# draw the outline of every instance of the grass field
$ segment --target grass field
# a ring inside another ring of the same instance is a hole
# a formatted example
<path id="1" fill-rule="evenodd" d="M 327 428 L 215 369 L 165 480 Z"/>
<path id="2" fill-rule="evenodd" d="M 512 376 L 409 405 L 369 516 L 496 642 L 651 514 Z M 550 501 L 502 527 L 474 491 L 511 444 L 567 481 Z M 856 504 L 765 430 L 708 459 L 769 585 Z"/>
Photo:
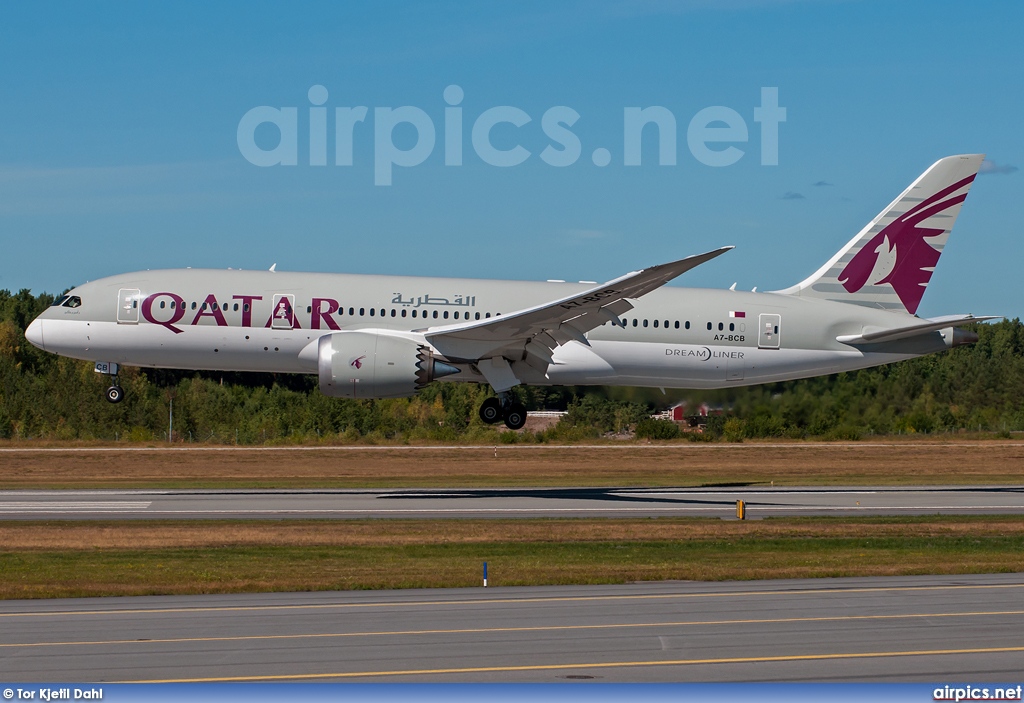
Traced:
<path id="1" fill-rule="evenodd" d="M 1019 517 L 789 518 L 742 522 L 701 519 L 582 520 L 322 521 L 0 522 L 0 598 L 10 598 L 428 587 L 480 586 L 482 562 L 488 561 L 491 585 L 583 584 L 675 579 L 705 580 L 959 573 L 1024 572 L 1024 522 Z"/>
<path id="2" fill-rule="evenodd" d="M 394 448 L 229 449 L 222 451 L 125 451 L 103 452 L 71 449 L 40 452 L 7 447 L 0 454 L 0 489 L 73 488 L 307 488 L 545 486 L 692 486 L 728 484 L 825 485 L 881 485 L 1024 484 L 1024 442 L 992 440 L 983 442 L 943 441 L 826 443 L 706 444 L 684 442 L 667 444 L 613 444 L 599 447 L 561 446 L 533 446 Z"/>

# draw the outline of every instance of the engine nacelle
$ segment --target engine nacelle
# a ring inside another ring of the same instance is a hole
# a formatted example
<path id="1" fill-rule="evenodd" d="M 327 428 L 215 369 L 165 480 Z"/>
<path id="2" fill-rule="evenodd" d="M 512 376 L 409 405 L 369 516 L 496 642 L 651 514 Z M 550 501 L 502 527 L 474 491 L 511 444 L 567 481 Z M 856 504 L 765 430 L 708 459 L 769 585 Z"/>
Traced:
<path id="1" fill-rule="evenodd" d="M 318 360 L 319 388 L 326 396 L 350 398 L 388 398 L 409 397 L 435 379 L 458 373 L 460 369 L 435 359 L 430 348 L 413 340 L 374 332 L 343 331 L 320 337 L 318 344 Z"/>

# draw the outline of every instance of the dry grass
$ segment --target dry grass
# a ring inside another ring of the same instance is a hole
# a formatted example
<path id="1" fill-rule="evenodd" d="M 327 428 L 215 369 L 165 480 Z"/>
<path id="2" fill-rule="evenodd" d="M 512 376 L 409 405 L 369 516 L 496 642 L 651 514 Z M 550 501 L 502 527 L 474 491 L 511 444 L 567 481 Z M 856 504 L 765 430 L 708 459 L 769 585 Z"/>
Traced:
<path id="1" fill-rule="evenodd" d="M 932 516 L 907 518 L 778 518 L 744 521 L 727 521 L 709 518 L 450 520 L 341 520 L 231 521 L 209 520 L 187 521 L 0 521 L 0 544 L 4 550 L 188 549 L 254 546 L 273 547 L 324 546 L 330 547 L 507 543 L 573 543 L 615 541 L 632 541 L 800 539 L 1004 537 L 1024 535 L 1024 521 L 1016 516 L 993 516 L 949 517 Z"/>
<path id="2" fill-rule="evenodd" d="M 1024 444 L 1010 441 L 971 442 L 934 442 L 850 443 L 783 443 L 730 445 L 681 443 L 649 446 L 572 447 L 504 446 L 480 448 L 355 449 L 111 452 L 64 451 L 40 453 L 14 450 L 0 454 L 0 489 L 34 488 L 339 487 L 626 486 L 744 484 L 811 485 L 1024 484 Z"/>
<path id="3" fill-rule="evenodd" d="M 705 519 L 467 521 L 252 522 L 148 523 L 0 523 L 0 598 L 10 598 L 426 587 L 479 586 L 482 562 L 487 560 L 493 585 L 617 583 L 645 580 L 687 579 L 704 580 L 1024 571 L 1024 526 L 1017 517 L 848 518 L 784 518 L 740 523 Z"/>

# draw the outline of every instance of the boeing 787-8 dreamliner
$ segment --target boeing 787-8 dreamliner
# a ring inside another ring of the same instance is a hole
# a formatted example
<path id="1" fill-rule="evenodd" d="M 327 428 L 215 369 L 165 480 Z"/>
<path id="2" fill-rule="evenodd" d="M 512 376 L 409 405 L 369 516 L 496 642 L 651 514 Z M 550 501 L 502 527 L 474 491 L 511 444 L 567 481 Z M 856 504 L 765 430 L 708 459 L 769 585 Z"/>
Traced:
<path id="1" fill-rule="evenodd" d="M 97 370 L 115 377 L 106 398 L 117 403 L 124 395 L 116 380 L 119 365 L 184 369 L 278 372 L 318 374 L 321 392 L 339 398 L 385 398 L 409 396 L 433 381 L 488 383 L 496 393 L 480 408 L 481 419 L 519 429 L 527 413 L 508 391 L 518 384 L 614 385 L 671 388 L 716 388 L 772 382 L 859 369 L 928 354 L 977 340 L 960 326 L 992 317 L 954 315 L 922 320 L 915 314 L 959 211 L 984 158 L 979 154 L 951 156 L 937 161 L 814 274 L 788 289 L 761 293 L 662 286 L 668 281 L 732 248 L 726 247 L 627 274 L 603 284 L 356 275 L 185 269 L 144 271 L 90 281 L 60 298 L 28 327 L 26 338 L 42 350 L 96 362 Z"/>

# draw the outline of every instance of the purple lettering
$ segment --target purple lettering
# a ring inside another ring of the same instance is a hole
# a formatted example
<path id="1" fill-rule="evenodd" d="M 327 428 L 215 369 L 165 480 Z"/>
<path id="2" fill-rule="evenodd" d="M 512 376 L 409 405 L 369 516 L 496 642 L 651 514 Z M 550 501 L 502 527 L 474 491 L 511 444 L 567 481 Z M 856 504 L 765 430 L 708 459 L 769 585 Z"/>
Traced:
<path id="1" fill-rule="evenodd" d="M 252 302 L 256 300 L 262 300 L 262 296 L 240 295 L 236 295 L 232 297 L 232 300 L 242 300 L 242 327 L 251 327 L 252 311 Z"/>
<path id="2" fill-rule="evenodd" d="M 180 321 L 185 313 L 183 298 L 173 293 L 167 292 L 161 292 L 150 295 L 142 302 L 141 309 L 141 313 L 144 319 L 151 323 L 163 326 L 175 333 L 181 333 L 183 330 L 177 328 L 173 325 Z M 169 297 L 174 303 L 171 309 L 171 317 L 167 320 L 158 320 L 153 315 L 153 304 L 159 297 Z"/>
<path id="3" fill-rule="evenodd" d="M 201 304 L 197 313 L 191 324 L 196 326 L 202 317 L 210 316 L 215 319 L 217 326 L 227 326 L 227 323 L 220 309 L 214 294 L 211 294 L 206 297 L 205 303 Z"/>
<path id="4" fill-rule="evenodd" d="M 340 327 L 332 315 L 338 311 L 339 307 L 337 300 L 326 298 L 312 298 L 312 306 L 311 329 L 321 329 L 321 321 L 325 322 L 327 327 L 332 330 L 340 330 Z M 323 303 L 327 303 L 327 311 L 322 309 Z"/>

